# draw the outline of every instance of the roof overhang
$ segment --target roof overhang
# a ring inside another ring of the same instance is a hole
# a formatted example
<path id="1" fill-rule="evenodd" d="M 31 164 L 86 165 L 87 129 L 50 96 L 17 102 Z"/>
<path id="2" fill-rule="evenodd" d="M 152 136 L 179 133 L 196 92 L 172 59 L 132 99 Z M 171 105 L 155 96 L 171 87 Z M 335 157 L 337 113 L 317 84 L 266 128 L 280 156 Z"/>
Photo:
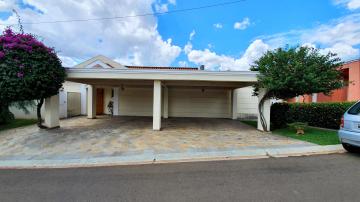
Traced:
<path id="1" fill-rule="evenodd" d="M 224 86 L 228 83 L 230 87 L 240 87 L 252 85 L 257 82 L 257 72 L 249 71 L 197 71 L 157 70 L 148 70 L 126 69 L 96 69 L 92 68 L 88 69 L 84 68 L 67 68 L 67 79 L 65 80 L 88 84 L 99 85 L 106 85 L 115 84 L 116 82 L 141 83 L 140 80 L 144 83 L 151 83 L 152 80 L 160 80 L 170 84 L 187 86 L 191 86 L 196 84 L 200 86 L 202 85 L 211 86 Z"/>

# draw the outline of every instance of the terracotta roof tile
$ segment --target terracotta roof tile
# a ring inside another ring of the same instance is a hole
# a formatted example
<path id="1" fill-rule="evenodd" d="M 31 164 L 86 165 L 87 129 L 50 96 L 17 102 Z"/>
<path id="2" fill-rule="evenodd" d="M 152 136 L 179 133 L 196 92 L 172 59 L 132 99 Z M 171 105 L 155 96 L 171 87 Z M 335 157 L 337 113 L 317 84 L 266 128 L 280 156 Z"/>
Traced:
<path id="1" fill-rule="evenodd" d="M 133 69 L 149 69 L 166 70 L 182 70 L 189 71 L 187 70 L 194 71 L 200 70 L 196 67 L 174 67 L 158 66 L 125 66 L 126 68 Z"/>

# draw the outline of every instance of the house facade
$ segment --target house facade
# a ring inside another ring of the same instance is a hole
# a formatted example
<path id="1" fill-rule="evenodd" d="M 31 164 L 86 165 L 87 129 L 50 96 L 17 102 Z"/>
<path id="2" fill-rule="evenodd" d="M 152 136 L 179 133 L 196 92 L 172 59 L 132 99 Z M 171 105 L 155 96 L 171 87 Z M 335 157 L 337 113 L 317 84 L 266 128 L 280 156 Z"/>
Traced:
<path id="1" fill-rule="evenodd" d="M 83 96 L 86 103 L 82 105 L 85 109 L 79 111 L 83 114 L 86 113 L 88 118 L 96 118 L 97 115 L 105 114 L 109 114 L 108 106 L 111 100 L 113 104 L 113 116 L 149 116 L 153 117 L 153 130 L 161 130 L 162 126 L 161 123 L 163 119 L 174 117 L 190 117 L 223 118 L 236 119 L 239 117 L 239 105 L 245 113 L 240 113 L 245 116 L 255 113 L 258 98 L 250 96 L 251 86 L 257 82 L 257 72 L 245 71 L 232 71 L 222 72 L 208 71 L 198 68 L 157 67 L 137 66 L 125 66 L 114 61 L 104 56 L 97 56 L 71 68 L 67 68 L 67 81 L 85 85 Z M 50 128 L 59 126 L 59 106 L 62 102 L 58 95 L 45 99 L 45 125 Z M 270 101 L 264 104 L 264 114 L 267 122 L 270 123 Z M 258 129 L 263 130 L 260 123 Z M 268 124 L 268 131 L 270 128 L 270 124 Z M 245 90 L 238 90 L 244 88 Z"/>
<path id="2" fill-rule="evenodd" d="M 316 93 L 318 94 L 300 96 L 289 100 L 289 102 L 311 103 L 312 102 L 339 102 L 352 101 L 356 101 L 360 100 L 360 59 L 356 59 L 358 60 L 354 60 L 344 63 L 339 69 L 340 72 L 341 70 L 344 76 L 344 80 L 350 84 L 340 89 L 333 90 L 330 96 L 321 93 Z"/>

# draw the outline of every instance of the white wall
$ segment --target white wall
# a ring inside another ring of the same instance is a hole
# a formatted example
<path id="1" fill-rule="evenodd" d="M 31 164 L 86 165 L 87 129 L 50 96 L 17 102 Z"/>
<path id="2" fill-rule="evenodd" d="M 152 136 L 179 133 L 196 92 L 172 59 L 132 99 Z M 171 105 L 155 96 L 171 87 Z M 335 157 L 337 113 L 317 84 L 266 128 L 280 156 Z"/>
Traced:
<path id="1" fill-rule="evenodd" d="M 254 89 L 250 86 L 251 87 L 247 87 L 236 89 L 238 107 L 237 108 L 237 117 L 240 118 L 246 119 L 247 118 L 252 118 L 257 116 L 257 111 L 258 111 L 257 107 L 258 103 L 258 100 L 257 96 L 252 96 L 253 90 Z"/>
<path id="2" fill-rule="evenodd" d="M 222 89 L 208 89 L 204 88 L 204 90 L 197 88 L 193 89 L 169 88 L 169 103 L 168 107 L 169 117 L 200 117 L 223 118 L 229 118 L 231 115 L 231 110 L 230 106 L 231 102 L 228 90 Z"/>
<path id="3" fill-rule="evenodd" d="M 119 88 L 119 115 L 128 116 L 152 116 L 153 112 L 153 89 L 152 87 L 146 88 L 132 88 L 126 87 L 123 89 Z"/>
<path id="4" fill-rule="evenodd" d="M 59 101 L 60 109 L 59 113 L 60 118 L 66 118 L 67 116 L 67 108 L 68 110 L 67 101 L 67 93 L 70 92 L 74 92 L 81 93 L 80 97 L 81 101 L 81 114 L 86 114 L 86 85 L 84 84 L 66 81 L 63 84 L 63 88 L 59 93 Z M 10 107 L 10 111 L 14 114 L 15 118 L 32 119 L 36 119 L 37 117 L 36 111 L 36 107 L 27 109 L 31 112 L 29 114 L 25 114 L 23 111 L 18 109 L 14 107 Z M 42 117 L 44 117 L 44 106 L 43 104 L 42 111 Z"/>

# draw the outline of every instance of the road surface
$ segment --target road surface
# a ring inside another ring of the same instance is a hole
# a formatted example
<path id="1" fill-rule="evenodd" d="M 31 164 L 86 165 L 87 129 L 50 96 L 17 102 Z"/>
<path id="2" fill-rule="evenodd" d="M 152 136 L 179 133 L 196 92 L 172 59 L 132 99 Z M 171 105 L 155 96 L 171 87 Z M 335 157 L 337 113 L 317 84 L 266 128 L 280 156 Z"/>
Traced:
<path id="1" fill-rule="evenodd" d="M 355 155 L 347 154 L 322 155 L 306 157 L 273 158 L 265 159 L 207 162 L 126 166 L 91 168 L 20 170 L 0 170 L 0 201 L 126 201 L 241 201 L 344 201 L 360 201 L 360 155 Z"/>

